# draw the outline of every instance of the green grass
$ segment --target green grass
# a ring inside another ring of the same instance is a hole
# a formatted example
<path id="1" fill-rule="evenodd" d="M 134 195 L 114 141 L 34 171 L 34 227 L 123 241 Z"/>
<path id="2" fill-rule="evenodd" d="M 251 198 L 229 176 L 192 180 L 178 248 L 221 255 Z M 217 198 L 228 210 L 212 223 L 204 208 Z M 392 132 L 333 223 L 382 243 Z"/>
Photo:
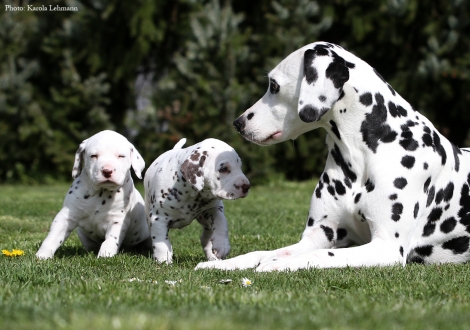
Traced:
<path id="1" fill-rule="evenodd" d="M 251 270 L 230 272 L 220 271 L 193 271 L 194 266 L 204 258 L 199 243 L 200 228 L 196 222 L 182 230 L 174 230 L 170 233 L 175 253 L 173 266 L 159 265 L 146 256 L 127 251 L 109 259 L 99 259 L 83 250 L 75 233 L 58 251 L 53 260 L 37 261 L 34 256 L 40 244 L 45 237 L 52 219 L 59 210 L 68 185 L 47 186 L 0 186 L 0 249 L 23 249 L 25 256 L 13 258 L 0 256 L 0 329 L 274 329 L 466 329 L 470 323 L 470 279 L 467 265 L 450 265 L 432 266 L 410 265 L 405 268 L 399 267 L 314 270 L 285 273 L 256 273 Z M 246 199 L 225 203 L 231 232 L 232 256 L 259 249 L 272 249 L 297 242 L 304 227 L 314 182 L 304 183 L 275 182 L 268 186 L 254 187 Z M 253 283 L 251 287 L 243 287 L 240 280 L 244 277 L 251 279 Z M 231 284 L 220 284 L 220 279 L 233 279 Z M 166 284 L 164 280 L 180 281 L 174 286 Z M 143 281 L 128 282 L 135 277 Z"/>

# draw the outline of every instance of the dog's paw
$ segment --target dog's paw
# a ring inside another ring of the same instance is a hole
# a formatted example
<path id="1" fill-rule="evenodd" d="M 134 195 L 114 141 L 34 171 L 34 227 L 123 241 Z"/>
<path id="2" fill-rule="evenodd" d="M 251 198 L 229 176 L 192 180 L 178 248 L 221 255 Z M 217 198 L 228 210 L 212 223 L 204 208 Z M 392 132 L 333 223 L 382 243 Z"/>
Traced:
<path id="1" fill-rule="evenodd" d="M 53 258 L 54 252 L 53 254 L 52 250 L 39 250 L 36 254 L 36 258 L 41 259 L 39 260 L 44 260 Z"/>
<path id="2" fill-rule="evenodd" d="M 212 252 L 214 256 L 215 257 L 210 258 L 208 257 L 209 261 L 210 260 L 224 259 L 229 253 L 231 249 L 231 247 L 228 239 L 224 239 L 224 238 L 220 239 L 216 238 L 212 241 Z"/>
<path id="3" fill-rule="evenodd" d="M 98 257 L 100 258 L 105 257 L 103 258 L 111 257 L 115 256 L 117 254 L 118 250 L 118 244 L 113 241 L 108 239 L 109 240 L 104 241 L 102 244 L 98 253 Z"/>

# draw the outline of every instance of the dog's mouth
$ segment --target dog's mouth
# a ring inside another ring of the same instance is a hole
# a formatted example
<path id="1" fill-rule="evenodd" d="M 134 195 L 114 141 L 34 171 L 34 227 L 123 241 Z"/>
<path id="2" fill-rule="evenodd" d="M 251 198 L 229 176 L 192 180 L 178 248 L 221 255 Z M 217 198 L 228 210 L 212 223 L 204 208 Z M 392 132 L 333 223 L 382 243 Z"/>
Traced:
<path id="1" fill-rule="evenodd" d="M 268 136 L 266 139 L 258 141 L 252 140 L 254 142 L 263 145 L 269 145 L 277 142 L 274 142 L 278 140 L 281 138 L 282 134 L 282 132 L 280 131 L 276 131 L 276 132 Z"/>

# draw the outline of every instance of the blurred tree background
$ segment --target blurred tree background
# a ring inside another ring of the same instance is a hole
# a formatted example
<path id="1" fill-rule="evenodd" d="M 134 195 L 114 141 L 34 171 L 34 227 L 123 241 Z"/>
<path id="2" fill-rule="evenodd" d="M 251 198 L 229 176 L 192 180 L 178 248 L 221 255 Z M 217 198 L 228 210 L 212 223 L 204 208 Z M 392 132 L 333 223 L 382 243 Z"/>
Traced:
<path id="1" fill-rule="evenodd" d="M 321 40 L 339 44 L 370 63 L 409 102 L 433 121 L 438 129 L 456 145 L 469 147 L 470 107 L 470 10 L 468 0 L 297 0 L 235 0 L 136 0 L 132 1 L 102 0 L 23 1 L 4 0 L 0 14 L 0 182 L 42 183 L 57 180 L 69 180 L 75 151 L 82 140 L 103 129 L 113 129 L 127 136 L 144 156 L 148 165 L 181 138 L 186 137 L 189 145 L 210 137 L 221 139 L 232 145 L 243 159 L 245 171 L 253 182 L 262 182 L 279 175 L 291 180 L 304 180 L 318 175 L 323 168 L 326 154 L 324 131 L 315 131 L 302 135 L 295 141 L 269 147 L 260 147 L 245 141 L 232 127 L 232 121 L 261 97 L 267 89 L 267 73 L 289 53 L 306 44 Z M 78 6 L 78 11 L 50 12 L 38 11 L 6 12 L 6 5 L 25 6 L 34 5 Z"/>

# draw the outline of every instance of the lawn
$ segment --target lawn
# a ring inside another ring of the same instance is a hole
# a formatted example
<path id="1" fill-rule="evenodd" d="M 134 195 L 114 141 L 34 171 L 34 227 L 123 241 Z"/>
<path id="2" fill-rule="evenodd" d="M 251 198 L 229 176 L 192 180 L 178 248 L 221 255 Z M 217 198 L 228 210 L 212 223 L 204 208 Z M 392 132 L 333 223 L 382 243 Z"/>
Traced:
<path id="1" fill-rule="evenodd" d="M 14 257 L 0 256 L 0 329 L 259 329 L 468 329 L 470 322 L 470 282 L 468 265 L 452 265 L 430 266 L 415 265 L 378 268 L 353 268 L 258 274 L 251 270 L 229 272 L 223 271 L 193 271 L 194 266 L 204 258 L 199 242 L 200 226 L 195 222 L 187 228 L 170 232 L 174 250 L 174 262 L 171 266 L 155 264 L 148 256 L 126 251 L 113 258 L 99 259 L 83 250 L 75 233 L 61 246 L 53 260 L 39 261 L 34 256 L 41 242 L 46 236 L 51 221 L 60 208 L 68 185 L 45 186 L 0 186 L 0 249 L 20 249 L 25 251 L 24 256 Z M 232 256 L 258 249 L 271 249 L 294 243 L 298 240 L 305 224 L 311 195 L 315 182 L 297 183 L 278 181 L 266 186 L 254 187 L 246 199 L 225 203 L 231 234 Z M 243 277 L 252 280 L 252 286 L 241 286 Z M 224 279 L 232 279 L 227 285 L 219 282 Z"/>

